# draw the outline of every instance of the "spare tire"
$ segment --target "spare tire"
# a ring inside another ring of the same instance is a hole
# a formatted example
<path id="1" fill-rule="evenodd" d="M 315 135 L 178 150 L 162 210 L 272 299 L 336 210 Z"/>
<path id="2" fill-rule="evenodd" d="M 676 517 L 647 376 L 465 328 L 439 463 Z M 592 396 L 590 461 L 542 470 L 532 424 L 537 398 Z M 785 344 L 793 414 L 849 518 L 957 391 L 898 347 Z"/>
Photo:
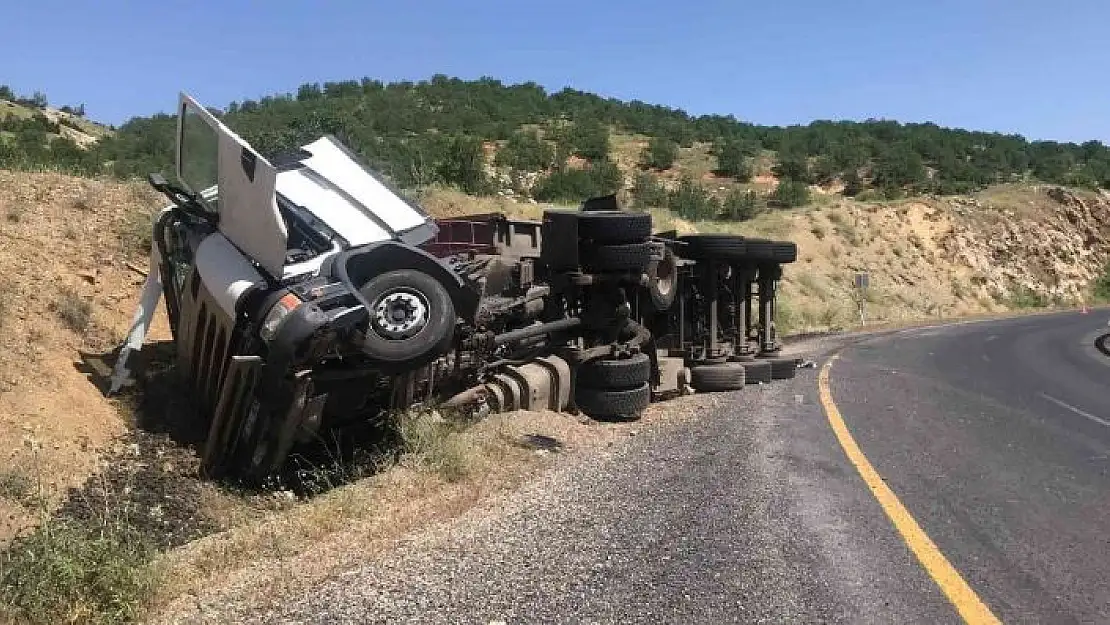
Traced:
<path id="1" fill-rule="evenodd" d="M 649 278 L 648 289 L 652 304 L 656 311 L 662 312 L 670 309 L 677 295 L 678 276 L 677 258 L 672 248 L 668 245 L 664 250 L 663 259 L 650 262 L 647 271 Z"/>
<path id="2" fill-rule="evenodd" d="M 742 389 L 746 383 L 746 374 L 744 366 L 738 363 L 731 363 L 727 362 L 722 364 L 694 366 L 691 370 L 691 387 L 700 392 L 729 391 Z"/>
<path id="3" fill-rule="evenodd" d="M 680 236 L 678 240 L 685 244 L 679 248 L 680 255 L 685 258 L 696 260 L 742 261 L 747 258 L 747 239 L 741 236 L 722 234 L 697 234 Z"/>
<path id="4" fill-rule="evenodd" d="M 611 418 L 636 419 L 650 403 L 651 393 L 649 384 L 646 382 L 638 386 L 628 389 L 593 389 L 588 387 L 576 386 L 575 391 L 575 403 L 579 410 L 593 418 Z"/>
<path id="5" fill-rule="evenodd" d="M 629 271 L 642 272 L 646 271 L 651 259 L 652 247 L 650 243 L 625 243 L 605 245 L 583 245 L 580 250 L 580 263 L 586 271 L 599 273 L 614 272 L 625 272 Z"/>
<path id="6" fill-rule="evenodd" d="M 625 389 L 638 386 L 649 381 L 650 377 L 651 365 L 649 356 L 643 353 L 639 353 L 623 359 L 600 359 L 589 361 L 580 366 L 577 372 L 577 384 L 582 388 L 605 389 Z"/>
<path id="7" fill-rule="evenodd" d="M 577 214 L 578 230 L 579 239 L 592 241 L 596 243 L 623 243 L 644 241 L 651 236 L 652 222 L 651 215 L 644 213 L 632 213 L 620 211 L 585 211 Z"/>

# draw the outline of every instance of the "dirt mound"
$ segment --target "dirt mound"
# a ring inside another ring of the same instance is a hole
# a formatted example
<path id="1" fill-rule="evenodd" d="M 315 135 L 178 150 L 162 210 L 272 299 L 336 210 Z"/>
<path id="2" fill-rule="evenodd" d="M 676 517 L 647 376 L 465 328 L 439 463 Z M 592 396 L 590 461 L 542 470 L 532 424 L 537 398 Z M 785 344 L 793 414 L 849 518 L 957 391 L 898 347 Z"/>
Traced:
<path id="1" fill-rule="evenodd" d="M 115 403 L 106 400 L 93 381 L 113 362 L 109 353 L 126 334 L 145 272 L 151 211 L 162 203 L 142 185 L 80 179 L 56 174 L 0 171 L 0 310 L 0 447 L 6 451 L 7 475 L 40 483 L 47 502 L 56 503 L 66 490 L 80 485 L 97 468 L 98 459 L 127 427 Z M 30 513 L 25 498 L 0 495 L 0 539 L 27 523 Z M 168 336 L 168 330 L 161 319 L 152 336 Z"/>

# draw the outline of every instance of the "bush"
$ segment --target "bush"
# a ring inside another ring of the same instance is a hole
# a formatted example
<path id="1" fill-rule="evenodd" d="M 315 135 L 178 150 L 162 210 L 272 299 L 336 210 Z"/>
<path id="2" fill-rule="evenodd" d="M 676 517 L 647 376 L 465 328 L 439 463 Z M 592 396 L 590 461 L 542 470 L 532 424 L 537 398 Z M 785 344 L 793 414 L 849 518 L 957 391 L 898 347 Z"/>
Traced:
<path id="1" fill-rule="evenodd" d="M 553 164 L 555 159 L 555 150 L 547 141 L 543 140 L 537 132 L 521 130 L 512 134 L 504 147 L 499 150 L 495 158 L 495 164 L 518 171 L 533 172 L 548 170 Z"/>
<path id="2" fill-rule="evenodd" d="M 649 144 L 645 149 L 641 157 L 641 161 L 644 166 L 660 170 L 666 170 L 672 167 L 678 155 L 678 144 L 672 140 L 662 137 L 656 137 L 651 140 Z"/>
<path id="3" fill-rule="evenodd" d="M 74 291 L 68 288 L 62 290 L 57 300 L 53 303 L 52 308 L 66 327 L 79 334 L 83 334 L 87 330 L 91 321 L 92 305 Z"/>
<path id="4" fill-rule="evenodd" d="M 1104 267 L 1101 274 L 1095 278 L 1091 286 L 1091 294 L 1094 299 L 1099 302 L 1110 302 L 1110 263 L 1107 263 Z"/>
<path id="5" fill-rule="evenodd" d="M 542 201 L 567 201 L 578 202 L 588 198 L 617 192 L 623 184 L 623 176 L 616 164 L 606 159 L 585 169 L 562 168 L 539 180 L 533 190 L 533 198 Z"/>
<path id="6" fill-rule="evenodd" d="M 654 175 L 647 172 L 638 172 L 635 177 L 631 192 L 634 207 L 639 208 L 665 207 L 668 203 L 668 196 L 667 191 Z"/>
<path id="7" fill-rule="evenodd" d="M 781 155 L 779 161 L 772 169 L 772 173 L 781 178 L 796 181 L 809 182 L 809 172 L 808 165 L 804 156 L 786 155 Z"/>
<path id="8" fill-rule="evenodd" d="M 753 174 L 752 168 L 748 158 L 745 153 L 745 145 L 738 141 L 726 141 L 716 145 L 717 166 L 715 172 L 719 175 L 730 177 L 740 182 L 749 182 Z"/>
<path id="9" fill-rule="evenodd" d="M 609 130 L 603 123 L 591 118 L 575 121 L 567 133 L 566 139 L 569 144 L 571 153 L 585 159 L 593 161 L 601 161 L 607 159 L 610 150 L 609 139 Z"/>
<path id="10" fill-rule="evenodd" d="M 1010 308 L 1018 309 L 1041 308 L 1047 307 L 1049 302 L 1047 297 L 1029 288 L 1020 286 L 1015 286 L 1005 301 Z"/>
<path id="11" fill-rule="evenodd" d="M 780 181 L 771 195 L 770 203 L 776 206 L 786 208 L 801 206 L 809 202 L 809 190 L 807 184 L 797 180 L 787 179 Z"/>
<path id="12" fill-rule="evenodd" d="M 682 178 L 677 187 L 670 192 L 668 198 L 668 208 L 683 218 L 693 220 L 705 220 L 715 218 L 720 210 L 720 204 L 718 200 L 710 195 L 704 188 L 687 175 Z"/>
<path id="13" fill-rule="evenodd" d="M 107 522 L 99 527 L 87 527 L 76 522 L 48 520 L 28 534 L 15 539 L 0 556 L 0 611 L 13 620 L 31 623 L 116 623 L 137 621 L 146 602 L 158 581 L 149 564 L 154 553 L 152 547 L 120 522 Z"/>
<path id="14" fill-rule="evenodd" d="M 724 217 L 731 220 L 742 221 L 751 219 L 758 215 L 760 211 L 760 204 L 758 194 L 753 190 L 732 189 L 724 200 L 722 210 Z"/>
<path id="15" fill-rule="evenodd" d="M 452 137 L 447 143 L 442 159 L 439 165 L 439 173 L 442 180 L 448 184 L 455 185 L 464 192 L 477 195 L 488 194 L 492 191 L 492 186 L 485 172 L 485 159 L 483 145 L 479 139 L 467 136 Z"/>

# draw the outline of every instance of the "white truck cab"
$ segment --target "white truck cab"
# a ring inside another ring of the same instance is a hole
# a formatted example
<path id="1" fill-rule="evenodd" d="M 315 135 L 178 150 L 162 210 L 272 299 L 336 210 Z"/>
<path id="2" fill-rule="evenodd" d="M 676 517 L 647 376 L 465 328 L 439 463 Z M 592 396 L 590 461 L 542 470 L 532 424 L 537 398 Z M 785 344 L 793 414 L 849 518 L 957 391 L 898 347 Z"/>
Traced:
<path id="1" fill-rule="evenodd" d="M 153 174 L 149 182 L 173 201 L 154 221 L 150 270 L 130 333 L 117 362 L 110 389 L 114 393 L 129 381 L 133 357 L 141 348 L 157 302 L 164 296 L 178 355 L 178 365 L 212 418 L 204 456 L 206 470 L 217 474 L 230 462 L 237 473 L 263 475 L 328 411 L 347 411 L 360 401 L 349 380 L 359 378 L 369 393 L 381 371 L 391 374 L 420 367 L 448 351 L 458 317 L 474 314 L 478 296 L 447 265 L 418 247 L 436 236 L 437 225 L 418 205 L 405 199 L 332 137 L 323 137 L 271 163 L 194 99 L 183 92 L 179 98 L 176 183 Z M 326 376 L 312 374 L 330 368 L 345 369 L 344 406 L 329 401 Z"/>

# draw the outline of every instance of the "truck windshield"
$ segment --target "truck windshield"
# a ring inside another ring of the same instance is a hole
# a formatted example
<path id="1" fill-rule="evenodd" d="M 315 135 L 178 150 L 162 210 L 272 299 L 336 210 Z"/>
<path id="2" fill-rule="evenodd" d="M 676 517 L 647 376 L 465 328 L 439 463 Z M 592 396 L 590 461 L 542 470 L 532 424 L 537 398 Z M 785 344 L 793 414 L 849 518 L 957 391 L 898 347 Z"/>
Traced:
<path id="1" fill-rule="evenodd" d="M 179 151 L 181 182 L 193 192 L 202 196 L 202 202 L 213 212 L 217 209 L 213 198 L 218 182 L 218 133 L 205 119 L 194 110 L 192 106 L 186 103 L 181 112 L 181 130 Z"/>

